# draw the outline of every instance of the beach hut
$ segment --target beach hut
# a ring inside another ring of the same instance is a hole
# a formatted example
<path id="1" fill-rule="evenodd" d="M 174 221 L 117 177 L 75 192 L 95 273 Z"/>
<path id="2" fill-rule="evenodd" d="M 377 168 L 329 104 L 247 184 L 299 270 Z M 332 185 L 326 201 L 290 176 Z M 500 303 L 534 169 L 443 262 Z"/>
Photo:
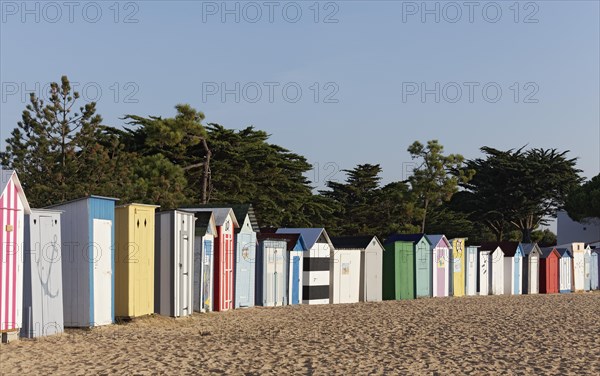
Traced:
<path id="1" fill-rule="evenodd" d="M 115 202 L 119 199 L 99 196 L 89 196 L 61 204 L 52 206 L 52 209 L 63 211 L 61 228 L 62 248 L 63 300 L 64 327 L 89 327 L 105 325 L 113 323 L 115 314 L 114 305 L 114 269 L 115 265 L 114 252 L 114 242 Z"/>
<path id="2" fill-rule="evenodd" d="M 32 338 L 62 333 L 64 331 L 62 285 L 61 248 L 62 244 L 61 237 L 61 212 L 52 210 L 32 209 L 30 214 L 25 216 L 25 225 L 24 230 L 25 238 L 23 277 L 23 325 L 21 329 L 21 337 Z"/>
<path id="3" fill-rule="evenodd" d="M 256 256 L 256 284 L 255 301 L 256 305 L 265 306 L 279 306 L 286 305 L 288 301 L 287 290 L 288 280 L 287 271 L 288 273 L 289 242 L 293 241 L 291 236 L 286 234 L 266 233 L 261 233 L 257 235 L 258 245 Z"/>
<path id="4" fill-rule="evenodd" d="M 590 270 L 591 290 L 600 290 L 600 248 L 591 250 L 590 261 Z"/>
<path id="5" fill-rule="evenodd" d="M 239 227 L 235 214 L 231 208 L 211 208 L 193 207 L 191 208 L 182 208 L 181 210 L 193 212 L 212 212 L 214 216 L 217 230 L 217 234 L 214 245 L 214 254 L 213 289 L 214 293 L 213 298 L 213 311 L 226 311 L 234 308 L 233 301 L 234 295 L 234 230 Z"/>
<path id="6" fill-rule="evenodd" d="M 571 291 L 583 291 L 585 282 L 585 244 L 581 242 L 573 242 L 568 244 L 556 245 L 557 249 L 564 248 L 568 249 L 571 257 Z"/>
<path id="7" fill-rule="evenodd" d="M 541 251 L 537 243 L 522 243 L 521 246 L 523 253 L 522 294 L 537 294 L 539 291 L 539 272 Z"/>
<path id="8" fill-rule="evenodd" d="M 482 244 L 480 249 L 483 250 L 490 251 L 490 259 L 489 272 L 491 275 L 491 280 L 490 293 L 493 295 L 501 295 L 505 294 L 505 279 L 506 275 L 505 270 L 505 254 L 499 242 L 488 242 Z M 512 268 L 510 268 L 510 262 L 513 262 L 512 257 L 509 257 L 509 269 L 512 273 Z M 506 292 L 510 294 L 510 289 Z M 511 281 L 508 281 L 510 287 Z"/>
<path id="9" fill-rule="evenodd" d="M 332 269 L 330 287 L 330 303 L 334 304 L 345 303 L 355 303 L 359 301 L 360 295 L 361 260 L 362 256 L 361 244 L 355 244 L 357 240 L 350 237 L 332 237 L 331 240 L 335 250 L 332 259 Z M 373 238 L 370 236 L 368 242 Z"/>
<path id="10" fill-rule="evenodd" d="M 567 248 L 556 248 L 560 256 L 559 263 L 559 293 L 568 293 L 572 291 L 572 258 L 570 252 Z"/>
<path id="11" fill-rule="evenodd" d="M 382 274 L 384 246 L 376 236 L 347 236 L 345 237 L 335 237 L 332 241 L 336 250 L 339 248 L 360 250 L 361 254 L 360 265 L 359 301 L 372 302 L 377 302 L 382 300 L 382 284 L 383 278 Z"/>
<path id="12" fill-rule="evenodd" d="M 455 238 L 450 240 L 451 249 L 450 258 L 450 275 L 449 279 L 450 283 L 449 295 L 456 296 L 465 296 L 466 276 L 466 259 L 464 255 L 466 244 L 466 238 Z"/>
<path id="13" fill-rule="evenodd" d="M 154 313 L 155 277 L 155 210 L 160 206 L 133 203 L 115 207 L 115 242 L 116 246 L 115 255 L 115 316 L 128 319 Z"/>
<path id="14" fill-rule="evenodd" d="M 450 244 L 444 235 L 427 235 L 432 249 L 432 296 L 437 297 L 445 297 L 449 296 L 450 256 Z M 457 260 L 460 266 L 461 260 Z"/>
<path id="15" fill-rule="evenodd" d="M 8 342 L 18 338 L 19 330 L 22 326 L 23 290 L 23 256 L 22 250 L 24 245 L 24 214 L 30 214 L 30 207 L 17 175 L 15 171 L 2 169 L 1 173 L 0 210 L 0 331 L 3 342 Z"/>
<path id="16" fill-rule="evenodd" d="M 302 236 L 307 250 L 303 253 L 302 304 L 328 304 L 330 300 L 330 282 L 331 260 L 334 248 L 328 235 L 324 228 L 279 228 L 276 233 L 287 234 L 294 234 L 298 233 Z"/>
<path id="17" fill-rule="evenodd" d="M 540 257 L 539 282 L 539 292 L 544 294 L 557 293 L 559 292 L 559 265 L 560 255 L 554 246 L 541 249 Z"/>
<path id="18" fill-rule="evenodd" d="M 385 244 L 404 242 L 409 242 L 412 246 L 408 254 L 404 244 L 390 245 L 390 249 L 400 257 L 390 255 L 390 262 L 398 262 L 398 268 L 392 266 L 391 272 L 399 273 L 400 281 L 396 278 L 388 280 L 391 282 L 395 282 L 400 289 L 400 295 L 406 296 L 401 299 L 406 299 L 424 297 L 430 297 L 432 292 L 432 256 L 431 245 L 425 234 L 398 234 L 390 236 L 387 240 Z M 413 290 L 413 294 L 404 294 L 401 290 L 412 284 Z M 384 270 L 389 259 L 384 259 Z M 412 265 L 405 265 L 408 261 Z M 387 277 L 384 271 L 384 279 Z M 393 276 L 393 274 L 388 274 L 388 276 Z M 386 285 L 384 281 L 384 290 Z M 409 273 L 408 267 L 411 269 Z"/>
<path id="19" fill-rule="evenodd" d="M 194 261 L 193 273 L 194 271 L 193 296 L 194 311 L 203 312 L 209 312 L 213 310 L 213 285 L 214 263 L 214 241 L 217 231 L 215 220 L 212 212 L 195 212 L 195 219 Z"/>
<path id="20" fill-rule="evenodd" d="M 239 204 L 231 206 L 240 225 L 235 231 L 235 273 L 234 302 L 235 308 L 250 307 L 254 305 L 255 299 L 254 295 L 256 278 L 255 276 L 256 260 L 257 234 L 260 231 L 254 210 L 251 204 Z"/>
<path id="21" fill-rule="evenodd" d="M 260 231 L 254 210 L 252 204 L 205 204 L 197 206 L 195 208 L 216 209 L 232 209 L 239 226 L 235 228 L 234 235 L 234 271 L 233 275 L 234 281 L 234 308 L 241 308 L 250 307 L 255 304 L 255 286 L 256 252 L 257 240 L 256 235 Z"/>
<path id="22" fill-rule="evenodd" d="M 165 316 L 178 317 L 190 316 L 193 312 L 193 294 L 195 219 L 194 213 L 177 210 L 162 211 L 155 214 L 156 229 L 155 234 L 155 265 L 154 312 Z"/>
<path id="23" fill-rule="evenodd" d="M 492 287 L 493 283 L 492 276 L 492 254 L 493 250 L 484 249 L 478 248 L 478 264 L 477 293 L 480 295 L 490 295 L 492 292 Z"/>
<path id="24" fill-rule="evenodd" d="M 502 255 L 502 260 L 496 260 L 496 253 L 493 254 L 492 265 L 492 275 L 495 283 L 503 283 L 503 287 L 498 289 L 497 284 L 494 294 L 518 295 L 522 293 L 522 264 L 523 252 L 519 242 L 505 241 L 500 242 L 493 242 L 485 243 L 481 246 L 488 249 L 496 248 Z M 503 273 L 503 277 L 499 275 L 501 269 Z M 503 265 L 499 266 L 500 261 Z M 499 292 L 501 290 L 504 292 Z"/>
<path id="25" fill-rule="evenodd" d="M 397 235 L 393 235 L 384 242 L 383 264 L 382 275 L 383 273 L 382 296 L 384 300 L 397 300 L 414 299 L 414 249 L 412 241 L 404 241 L 395 239 Z"/>
<path id="26" fill-rule="evenodd" d="M 477 295 L 478 287 L 477 288 L 478 274 L 478 258 L 479 254 L 477 246 L 467 246 L 465 250 L 465 267 L 464 271 L 465 281 L 465 287 L 464 291 L 466 296 L 472 296 Z"/>
<path id="27" fill-rule="evenodd" d="M 302 275 L 303 255 L 308 249 L 306 246 L 301 234 L 280 234 L 288 238 L 288 257 L 287 276 L 288 274 L 287 288 L 288 304 L 300 304 L 302 300 Z"/>
<path id="28" fill-rule="evenodd" d="M 589 245 L 586 245 L 584 251 L 584 291 L 590 291 L 591 289 L 591 249 Z"/>

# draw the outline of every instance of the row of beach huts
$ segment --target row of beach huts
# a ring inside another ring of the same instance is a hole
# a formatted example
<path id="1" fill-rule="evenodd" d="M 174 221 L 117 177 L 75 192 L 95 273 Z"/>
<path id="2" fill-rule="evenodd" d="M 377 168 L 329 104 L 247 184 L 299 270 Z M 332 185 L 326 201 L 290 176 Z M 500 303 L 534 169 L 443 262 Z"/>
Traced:
<path id="1" fill-rule="evenodd" d="M 20 337 L 30 338 L 62 333 L 65 327 L 94 327 L 152 314 L 182 317 L 198 312 L 223 311 L 242 307 L 305 304 L 331 304 L 446 296 L 554 293 L 599 289 L 599 245 L 578 243 L 541 249 L 535 244 L 504 242 L 467 246 L 466 239 L 448 239 L 443 235 L 392 235 L 383 243 L 375 236 L 330 237 L 324 228 L 259 228 L 252 205 L 207 205 L 162 211 L 155 205 L 137 204 L 117 205 L 118 198 L 90 196 L 42 209 L 31 209 L 15 172 L 3 169 L 0 202 L 0 331 L 4 342 Z"/>

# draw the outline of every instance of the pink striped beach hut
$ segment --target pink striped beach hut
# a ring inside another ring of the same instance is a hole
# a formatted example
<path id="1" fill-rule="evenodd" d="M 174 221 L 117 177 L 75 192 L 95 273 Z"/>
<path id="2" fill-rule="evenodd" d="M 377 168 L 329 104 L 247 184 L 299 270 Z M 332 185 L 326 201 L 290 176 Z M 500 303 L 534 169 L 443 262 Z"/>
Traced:
<path id="1" fill-rule="evenodd" d="M 23 274 L 23 253 L 22 255 L 24 236 L 24 214 L 30 214 L 29 205 L 19 180 L 15 171 L 1 169 L 0 193 L 0 278 L 0 331 L 3 343 L 18 338 L 18 333 L 22 325 Z"/>

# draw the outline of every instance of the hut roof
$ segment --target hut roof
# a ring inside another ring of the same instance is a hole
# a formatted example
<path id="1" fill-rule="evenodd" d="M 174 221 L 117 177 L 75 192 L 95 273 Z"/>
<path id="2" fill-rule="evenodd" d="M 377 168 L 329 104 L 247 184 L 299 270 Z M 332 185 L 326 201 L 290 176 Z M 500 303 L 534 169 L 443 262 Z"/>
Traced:
<path id="1" fill-rule="evenodd" d="M 228 216 L 230 215 L 232 216 L 234 228 L 240 227 L 239 226 L 237 219 L 232 209 L 228 207 L 213 208 L 197 207 L 188 207 L 184 208 L 179 208 L 182 210 L 196 213 L 197 212 L 212 212 L 214 216 L 215 222 L 217 226 L 222 226 L 225 222 Z"/>
<path id="2" fill-rule="evenodd" d="M 566 248 L 556 248 L 561 258 L 563 257 L 567 257 L 572 258 L 571 252 Z"/>
<path id="3" fill-rule="evenodd" d="M 425 238 L 427 242 L 431 244 L 430 240 L 427 237 L 424 233 L 418 233 L 416 234 L 395 234 L 390 236 L 385 240 L 385 244 L 400 241 L 408 242 L 412 242 L 414 244 L 418 243 L 422 238 Z"/>
<path id="4" fill-rule="evenodd" d="M 231 208 L 233 211 L 238 222 L 242 221 L 243 222 L 247 214 L 248 215 L 253 231 L 258 232 L 260 231 L 254 210 L 252 204 L 237 204 L 215 203 L 205 204 L 199 205 L 192 207 L 195 209 L 205 208 L 212 209 L 220 209 Z"/>
<path id="5" fill-rule="evenodd" d="M 506 241 L 500 242 L 485 242 L 481 244 L 481 248 L 485 250 L 494 250 L 499 246 L 503 252 L 505 257 L 514 257 L 519 247 L 520 242 Z"/>
<path id="6" fill-rule="evenodd" d="M 305 246 L 309 249 L 311 249 L 321 236 L 325 236 L 326 242 L 332 246 L 331 241 L 324 228 L 279 228 L 276 233 L 281 234 L 295 234 L 297 233 L 301 235 L 304 241 Z"/>
<path id="7" fill-rule="evenodd" d="M 436 235 L 426 235 L 430 242 L 433 248 L 434 247 L 436 246 L 443 240 L 446 246 L 450 248 L 450 244 L 445 235 L 442 235 L 438 234 Z"/>
<path id="8" fill-rule="evenodd" d="M 550 256 L 556 248 L 554 247 L 543 247 L 545 248 L 541 248 L 541 256 L 542 258 L 546 258 Z M 557 256 L 561 256 L 560 255 L 557 251 Z"/>
<path id="9" fill-rule="evenodd" d="M 375 239 L 379 244 L 380 242 L 376 236 L 342 236 L 338 237 L 331 237 L 332 245 L 337 249 L 366 249 L 370 244 Z"/>
<path id="10" fill-rule="evenodd" d="M 257 234 L 257 241 L 272 240 L 279 240 L 287 242 L 287 250 L 290 251 L 294 250 L 299 241 L 301 246 L 302 250 L 307 250 L 306 249 L 303 243 L 302 236 L 298 233 L 282 234 L 284 233 L 273 233 L 265 232 Z"/>
<path id="11" fill-rule="evenodd" d="M 1 169 L 0 195 L 3 195 L 8 185 L 11 180 L 13 181 L 16 189 L 21 200 L 23 204 L 25 214 L 29 214 L 31 210 L 27 199 L 17 174 L 15 170 L 11 170 Z"/>

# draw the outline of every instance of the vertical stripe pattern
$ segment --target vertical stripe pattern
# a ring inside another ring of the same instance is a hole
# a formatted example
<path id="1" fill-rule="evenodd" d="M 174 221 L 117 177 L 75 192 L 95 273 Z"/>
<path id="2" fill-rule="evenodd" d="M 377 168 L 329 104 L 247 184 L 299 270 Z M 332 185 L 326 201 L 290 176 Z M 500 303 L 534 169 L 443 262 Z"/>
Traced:
<path id="1" fill-rule="evenodd" d="M 17 329 L 20 325 L 17 324 L 17 295 L 20 291 L 17 291 L 18 264 L 19 260 L 17 252 L 20 250 L 18 236 L 18 194 L 17 189 L 12 179 L 8 183 L 5 190 L 0 198 L 0 243 L 1 247 L 0 258 L 0 330 L 4 331 Z"/>

